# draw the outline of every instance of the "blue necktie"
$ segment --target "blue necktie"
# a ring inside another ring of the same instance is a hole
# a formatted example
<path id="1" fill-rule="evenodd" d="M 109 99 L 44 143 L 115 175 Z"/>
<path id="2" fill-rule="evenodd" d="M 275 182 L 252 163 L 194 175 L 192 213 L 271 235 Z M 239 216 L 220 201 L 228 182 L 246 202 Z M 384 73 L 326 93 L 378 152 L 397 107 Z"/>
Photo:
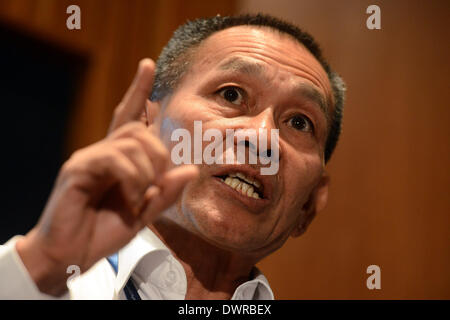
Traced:
<path id="1" fill-rule="evenodd" d="M 132 281 L 131 277 L 130 277 L 127 282 L 123 290 L 128 301 L 129 300 L 141 300 L 141 299 Z M 118 254 L 116 253 L 112 255 L 108 257 L 107 256 L 107 261 L 110 263 L 114 270 L 117 276 L 118 270 Z"/>

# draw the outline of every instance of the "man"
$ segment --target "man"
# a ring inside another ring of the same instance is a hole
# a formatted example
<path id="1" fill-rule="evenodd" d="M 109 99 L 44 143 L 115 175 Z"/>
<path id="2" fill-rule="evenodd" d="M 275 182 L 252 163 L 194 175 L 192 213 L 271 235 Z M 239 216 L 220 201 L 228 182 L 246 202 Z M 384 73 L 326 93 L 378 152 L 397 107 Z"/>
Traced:
<path id="1" fill-rule="evenodd" d="M 316 213 L 324 207 L 327 200 L 328 178 L 324 168 L 336 144 L 340 131 L 344 92 L 343 82 L 328 66 L 312 38 L 295 27 L 270 16 L 248 15 L 235 17 L 217 17 L 189 22 L 178 29 L 158 59 L 154 83 L 154 63 L 148 59 L 142 60 L 132 85 L 115 111 L 109 135 L 101 141 L 78 151 L 63 165 L 50 198 L 39 222 L 26 236 L 13 238 L 0 251 L 0 283 L 9 283 L 7 288 L 2 285 L 0 296 L 8 298 L 43 298 L 60 297 L 106 299 L 272 299 L 273 295 L 267 280 L 254 266 L 259 261 L 282 246 L 290 236 L 296 237 L 304 232 Z M 226 137 L 226 131 L 232 129 L 277 130 L 278 143 L 254 146 L 250 140 L 245 142 L 246 157 L 252 152 L 269 157 L 276 152 L 280 169 L 273 175 L 261 175 L 261 164 L 217 164 L 175 165 L 173 159 L 174 141 L 170 138 L 174 130 L 183 128 L 194 134 L 194 121 L 201 121 L 203 130 L 216 129 Z M 84 273 L 65 286 L 69 273 L 78 268 Z"/>

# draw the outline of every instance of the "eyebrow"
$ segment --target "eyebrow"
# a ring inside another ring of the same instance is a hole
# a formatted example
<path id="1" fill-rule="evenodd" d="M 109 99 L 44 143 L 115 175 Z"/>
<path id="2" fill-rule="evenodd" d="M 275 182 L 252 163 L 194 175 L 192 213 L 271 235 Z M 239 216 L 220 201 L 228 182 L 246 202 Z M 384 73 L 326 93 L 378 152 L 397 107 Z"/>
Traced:
<path id="1" fill-rule="evenodd" d="M 249 61 L 240 57 L 234 57 L 227 60 L 219 66 L 219 69 L 225 71 L 231 71 L 240 73 L 251 76 L 259 76 L 263 77 L 264 75 L 265 66 L 254 62 Z M 310 85 L 302 83 L 296 86 L 294 90 L 300 96 L 304 97 L 309 100 L 318 105 L 321 110 L 325 115 L 328 121 L 329 116 L 328 113 L 328 106 L 324 97 L 317 89 Z"/>
<path id="2" fill-rule="evenodd" d="M 219 66 L 219 69 L 225 71 L 229 71 L 229 70 L 242 73 L 249 75 L 262 75 L 263 72 L 265 68 L 263 65 L 253 62 L 251 62 L 239 57 L 234 57 L 230 59 L 225 61 L 224 63 Z"/>
<path id="3" fill-rule="evenodd" d="M 302 83 L 303 84 L 298 85 L 296 89 L 295 90 L 299 95 L 304 97 L 309 100 L 318 105 L 321 110 L 325 115 L 326 119 L 329 120 L 328 105 L 324 97 L 317 89 L 310 85 Z"/>

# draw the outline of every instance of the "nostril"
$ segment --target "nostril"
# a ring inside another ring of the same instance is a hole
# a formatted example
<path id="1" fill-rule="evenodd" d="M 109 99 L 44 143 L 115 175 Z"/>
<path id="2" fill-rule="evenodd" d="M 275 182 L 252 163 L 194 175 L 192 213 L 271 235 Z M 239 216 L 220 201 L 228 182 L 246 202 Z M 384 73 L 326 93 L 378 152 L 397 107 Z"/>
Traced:
<path id="1" fill-rule="evenodd" d="M 271 157 L 271 149 L 268 149 L 268 150 L 261 152 L 260 151 L 260 156 L 266 157 L 269 158 Z"/>
<path id="2" fill-rule="evenodd" d="M 248 140 L 242 140 L 238 143 L 245 146 L 245 148 L 247 148 L 251 150 L 256 153 L 259 152 L 259 156 L 267 158 L 271 158 L 272 157 L 272 153 L 271 149 L 268 149 L 264 151 L 261 151 L 258 152 L 258 149 L 253 143 Z"/>

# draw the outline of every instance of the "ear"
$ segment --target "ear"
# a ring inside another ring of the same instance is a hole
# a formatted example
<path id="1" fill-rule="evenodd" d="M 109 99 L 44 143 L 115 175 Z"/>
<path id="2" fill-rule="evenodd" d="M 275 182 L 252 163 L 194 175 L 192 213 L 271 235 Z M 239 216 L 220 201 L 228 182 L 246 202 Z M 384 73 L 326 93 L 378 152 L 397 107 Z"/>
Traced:
<path id="1" fill-rule="evenodd" d="M 307 228 L 314 218 L 316 214 L 324 209 L 327 203 L 328 199 L 329 180 L 329 175 L 325 172 L 324 172 L 318 184 L 312 192 L 308 200 L 302 209 L 302 213 L 299 218 L 297 224 L 291 233 L 291 237 L 297 237 L 301 235 L 305 232 Z"/>

